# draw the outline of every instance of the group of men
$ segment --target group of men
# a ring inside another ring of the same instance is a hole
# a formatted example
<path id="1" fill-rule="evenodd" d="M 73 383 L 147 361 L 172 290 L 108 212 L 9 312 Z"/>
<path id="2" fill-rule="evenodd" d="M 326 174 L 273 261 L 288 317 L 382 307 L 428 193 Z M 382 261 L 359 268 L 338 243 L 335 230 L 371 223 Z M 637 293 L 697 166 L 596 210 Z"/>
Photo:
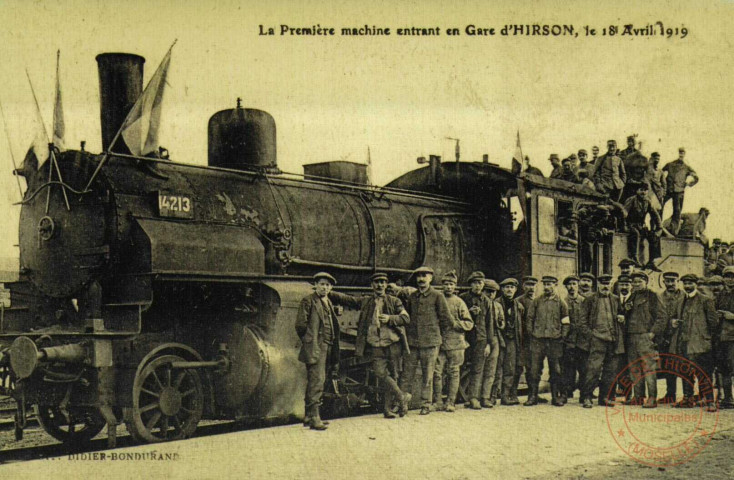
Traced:
<path id="1" fill-rule="evenodd" d="M 699 366 L 683 383 L 683 400 L 677 401 L 677 378 L 666 377 L 667 390 L 662 400 L 683 409 L 695 406 L 694 385 L 698 380 L 700 400 L 708 411 L 717 411 L 709 381 L 717 371 L 721 408 L 733 408 L 731 375 L 734 368 L 734 267 L 725 267 L 721 283 L 706 293 L 698 290 L 699 279 L 694 274 L 663 273 L 666 290 L 660 295 L 648 288 L 648 274 L 634 269 L 635 262 L 627 259 L 620 263 L 622 273 L 612 284 L 613 276 L 585 273 L 566 277 L 562 282 L 567 293 L 562 298 L 557 289 L 558 279 L 550 274 L 541 277 L 542 291 L 536 294 L 537 278 L 529 276 L 522 279 L 522 293 L 518 295 L 519 280 L 509 277 L 498 283 L 475 271 L 467 279 L 469 290 L 457 293 L 458 277 L 453 271 L 441 276 L 442 291 L 432 287 L 434 271 L 424 265 L 413 273 L 417 288 L 388 284 L 388 274 L 378 272 L 371 276 L 372 294 L 360 298 L 331 291 L 337 280 L 325 271 L 314 276 L 315 292 L 301 300 L 295 329 L 302 341 L 299 359 L 306 364 L 307 377 L 305 425 L 317 430 L 327 429 L 319 410 L 327 371 L 339 365 L 339 329 L 334 304 L 360 310 L 355 347 L 357 357 L 368 357 L 384 392 L 383 414 L 387 419 L 407 414 L 414 390 L 420 394 L 421 414 L 455 411 L 462 369 L 468 370 L 469 380 L 464 396 L 470 409 L 493 408 L 499 399 L 501 405 L 518 405 L 518 383 L 524 371 L 529 389 L 525 407 L 548 401 L 539 396 L 539 385 L 546 358 L 550 371 L 551 404 L 563 407 L 578 388 L 583 408 L 591 408 L 597 386 L 599 405 L 611 405 L 616 399 L 618 384 L 627 386 L 624 402 L 648 408 L 657 407 L 657 353 L 673 353 Z M 624 365 L 640 362 L 640 368 L 629 368 L 629 382 L 620 381 Z M 420 384 L 413 385 L 420 368 Z M 445 402 L 443 380 L 447 379 Z"/>

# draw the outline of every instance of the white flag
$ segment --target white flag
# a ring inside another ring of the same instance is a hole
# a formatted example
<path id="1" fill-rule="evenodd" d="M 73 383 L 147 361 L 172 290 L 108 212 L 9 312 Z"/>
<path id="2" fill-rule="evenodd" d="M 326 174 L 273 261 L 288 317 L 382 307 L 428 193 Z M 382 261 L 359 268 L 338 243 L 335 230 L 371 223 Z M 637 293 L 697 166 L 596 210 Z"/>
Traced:
<path id="1" fill-rule="evenodd" d="M 59 63 L 60 51 L 57 51 L 56 87 L 56 93 L 53 117 L 53 140 L 54 146 L 60 150 L 64 150 L 65 148 L 64 138 L 65 132 L 65 128 L 64 115 L 62 103 L 62 98 L 59 75 Z"/>
<path id="2" fill-rule="evenodd" d="M 121 129 L 121 135 L 133 155 L 142 156 L 157 150 L 158 146 L 158 134 L 163 96 L 165 89 L 166 79 L 171 57 L 171 48 L 169 50 L 143 92 L 129 113 Z"/>
<path id="3" fill-rule="evenodd" d="M 33 125 L 34 136 L 29 151 L 34 156 L 37 163 L 36 167 L 40 167 L 49 157 L 48 138 L 47 132 L 40 110 L 38 102 L 28 71 L 26 70 L 27 76 L 36 107 L 36 114 L 34 118 L 34 127 Z M 26 159 L 33 162 L 33 159 L 26 155 Z"/>
<path id="4" fill-rule="evenodd" d="M 517 132 L 516 146 L 516 150 L 512 160 L 512 171 L 514 174 L 518 174 L 523 171 L 527 170 L 527 166 L 522 153 L 520 141 L 519 130 Z"/>

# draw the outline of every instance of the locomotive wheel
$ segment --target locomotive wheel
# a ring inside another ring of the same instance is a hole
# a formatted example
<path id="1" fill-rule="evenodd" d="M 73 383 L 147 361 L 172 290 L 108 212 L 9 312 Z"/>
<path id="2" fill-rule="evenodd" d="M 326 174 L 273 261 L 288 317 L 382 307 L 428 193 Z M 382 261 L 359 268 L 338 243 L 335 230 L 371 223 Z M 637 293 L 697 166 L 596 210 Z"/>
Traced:
<path id="1" fill-rule="evenodd" d="M 203 414 L 204 398 L 202 383 L 199 373 L 192 369 L 171 369 L 171 362 L 185 360 L 177 355 L 165 355 L 156 358 L 149 362 L 135 379 L 133 390 L 133 406 L 128 412 L 125 421 L 128 431 L 137 441 L 150 443 L 187 438 L 193 434 Z"/>
<path id="2" fill-rule="evenodd" d="M 44 430 L 54 438 L 68 445 L 79 445 L 90 441 L 105 427 L 106 422 L 99 410 L 93 407 L 76 407 L 68 409 L 63 409 L 59 406 L 43 405 L 37 405 L 36 411 L 37 420 Z"/>

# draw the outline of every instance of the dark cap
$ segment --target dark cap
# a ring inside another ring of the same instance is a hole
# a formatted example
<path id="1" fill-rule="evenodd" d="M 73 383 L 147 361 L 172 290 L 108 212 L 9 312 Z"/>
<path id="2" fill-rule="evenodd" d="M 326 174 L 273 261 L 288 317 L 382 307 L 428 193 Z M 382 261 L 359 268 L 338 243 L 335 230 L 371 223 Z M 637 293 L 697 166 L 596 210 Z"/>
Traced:
<path id="1" fill-rule="evenodd" d="M 663 279 L 678 279 L 680 276 L 677 272 L 671 271 L 667 271 L 662 274 Z"/>
<path id="2" fill-rule="evenodd" d="M 476 280 L 484 281 L 485 280 L 485 276 L 483 272 L 479 271 L 473 271 L 469 276 L 467 280 L 467 283 L 471 283 Z"/>
<path id="3" fill-rule="evenodd" d="M 370 281 L 375 282 L 373 281 L 379 280 L 383 280 L 388 281 L 388 276 L 386 273 L 382 272 L 377 272 L 370 276 Z"/>
<path id="4" fill-rule="evenodd" d="M 594 275 L 588 272 L 583 272 L 585 273 L 581 273 L 579 276 L 580 279 L 588 279 L 592 281 L 595 281 L 596 279 Z"/>
<path id="5" fill-rule="evenodd" d="M 550 275 L 544 275 L 541 280 L 543 284 L 544 283 L 557 283 L 558 281 L 557 277 Z"/>
<path id="6" fill-rule="evenodd" d="M 636 271 L 631 274 L 631 278 L 633 279 L 637 278 L 641 278 L 648 282 L 649 278 L 647 274 L 641 271 Z"/>
<path id="7" fill-rule="evenodd" d="M 337 281 L 336 280 L 333 276 L 326 272 L 318 272 L 320 273 L 316 273 L 313 277 L 313 281 L 314 283 L 318 282 L 319 279 L 325 279 L 329 281 L 332 285 L 336 285 Z"/>
<path id="8" fill-rule="evenodd" d="M 616 140 L 615 140 L 611 139 L 613 140 L 608 140 L 607 143 L 608 145 L 612 144 L 616 145 Z"/>
<path id="9" fill-rule="evenodd" d="M 685 153 L 685 148 L 681 147 L 677 150 L 681 153 Z"/>
<path id="10" fill-rule="evenodd" d="M 417 275 L 423 273 L 431 274 L 432 275 L 434 274 L 434 270 L 431 268 L 426 266 L 422 266 L 418 268 L 413 272 L 413 275 Z"/>
<path id="11" fill-rule="evenodd" d="M 637 183 L 636 189 L 639 190 L 649 190 L 649 185 L 647 182 L 643 182 L 638 184 Z"/>
<path id="12" fill-rule="evenodd" d="M 635 261 L 628 258 L 625 258 L 621 260 L 618 265 L 620 267 L 633 266 L 637 265 Z"/>
<path id="13" fill-rule="evenodd" d="M 553 153 L 551 154 L 550 155 L 549 159 L 557 159 L 555 160 L 559 159 L 559 158 L 558 154 Z"/>
<path id="14" fill-rule="evenodd" d="M 613 276 L 608 274 L 603 274 L 598 277 L 598 282 L 606 285 L 612 282 Z"/>
<path id="15" fill-rule="evenodd" d="M 579 157 L 582 154 L 587 155 L 587 151 L 584 149 L 580 149 L 578 152 Z"/>
<path id="16" fill-rule="evenodd" d="M 444 282 L 451 282 L 456 283 L 458 282 L 458 278 L 455 272 L 454 271 L 450 271 L 443 275 L 441 281 Z"/>
<path id="17" fill-rule="evenodd" d="M 492 290 L 499 291 L 499 286 L 495 280 L 490 279 L 486 279 L 484 280 L 485 286 L 485 288 Z"/>
<path id="18" fill-rule="evenodd" d="M 684 275 L 680 278 L 681 282 L 691 282 L 695 283 L 699 280 L 698 279 L 697 275 L 690 273 Z"/>
<path id="19" fill-rule="evenodd" d="M 574 275 L 568 275 L 563 281 L 563 285 L 567 285 L 569 283 L 573 281 L 578 282 L 580 278 Z"/>
<path id="20" fill-rule="evenodd" d="M 722 277 L 718 275 L 715 275 L 708 278 L 708 284 L 710 285 L 714 285 L 723 284 L 723 282 L 724 282 Z"/>
<path id="21" fill-rule="evenodd" d="M 629 140 L 633 140 L 636 138 L 632 135 L 628 136 L 627 138 L 628 142 Z"/>
<path id="22" fill-rule="evenodd" d="M 569 157 L 567 157 L 562 160 L 562 163 L 569 163 L 573 160 Z"/>
<path id="23" fill-rule="evenodd" d="M 592 152 L 597 152 L 598 154 L 599 148 L 598 146 L 593 146 L 592 148 Z"/>
<path id="24" fill-rule="evenodd" d="M 526 283 L 531 282 L 529 283 L 537 284 L 539 279 L 533 276 L 524 276 L 522 279 L 522 284 Z"/>
<path id="25" fill-rule="evenodd" d="M 623 274 L 618 277 L 618 283 L 631 283 L 631 277 L 628 275 Z"/>
<path id="26" fill-rule="evenodd" d="M 719 244 L 721 243 L 721 239 L 717 238 L 714 238 L 713 240 L 713 244 Z"/>
<path id="27" fill-rule="evenodd" d="M 516 287 L 519 286 L 519 282 L 514 278 L 510 277 L 505 279 L 501 282 L 500 281 L 500 286 L 503 287 L 507 285 L 512 285 Z"/>
<path id="28" fill-rule="evenodd" d="M 657 152 L 653 152 L 651 155 L 651 158 L 659 158 L 660 156 L 661 155 Z"/>
<path id="29" fill-rule="evenodd" d="M 734 266 L 728 266 L 724 268 L 722 272 L 722 276 L 725 277 L 732 275 L 734 275 Z"/>

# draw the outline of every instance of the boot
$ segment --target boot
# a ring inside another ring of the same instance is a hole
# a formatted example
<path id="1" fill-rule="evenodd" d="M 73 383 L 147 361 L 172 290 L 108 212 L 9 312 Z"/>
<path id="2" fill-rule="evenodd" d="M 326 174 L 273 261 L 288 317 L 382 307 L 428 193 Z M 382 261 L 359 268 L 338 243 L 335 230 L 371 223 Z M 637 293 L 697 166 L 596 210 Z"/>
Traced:
<path id="1" fill-rule="evenodd" d="M 524 404 L 524 406 L 534 406 L 538 404 L 538 386 L 534 385 L 533 385 L 529 387 L 529 393 L 527 401 Z"/>
<path id="2" fill-rule="evenodd" d="M 516 405 L 520 402 L 515 403 L 512 398 L 511 389 L 512 388 L 507 388 L 503 386 L 503 389 L 501 399 L 501 405 L 511 406 L 512 405 Z"/>
<path id="3" fill-rule="evenodd" d="M 552 397 L 551 402 L 553 406 L 563 407 L 565 404 L 562 400 L 562 398 L 559 391 L 559 387 L 554 385 L 551 385 L 551 393 Z"/>
<path id="4" fill-rule="evenodd" d="M 319 406 L 315 405 L 312 409 L 310 423 L 310 429 L 315 430 L 322 431 L 328 428 L 326 424 L 322 420 L 320 417 Z"/>
<path id="5" fill-rule="evenodd" d="M 725 409 L 730 409 L 734 408 L 734 402 L 732 398 L 732 382 L 731 377 L 723 379 L 722 385 L 724 391 L 723 398 L 720 403 L 720 408 Z"/>
<path id="6" fill-rule="evenodd" d="M 400 417 L 404 417 L 408 412 L 412 398 L 412 394 L 408 393 L 403 393 L 400 403 L 399 412 L 398 412 Z"/>
<path id="7" fill-rule="evenodd" d="M 481 410 L 481 405 L 478 399 L 476 398 L 471 398 L 469 404 L 468 408 L 476 410 Z"/>
<path id="8" fill-rule="evenodd" d="M 485 408 L 490 408 L 496 405 L 497 399 L 499 395 L 499 389 L 497 385 L 496 385 L 492 387 L 492 388 L 489 400 L 489 402 L 491 405 L 491 407 L 487 407 Z"/>

